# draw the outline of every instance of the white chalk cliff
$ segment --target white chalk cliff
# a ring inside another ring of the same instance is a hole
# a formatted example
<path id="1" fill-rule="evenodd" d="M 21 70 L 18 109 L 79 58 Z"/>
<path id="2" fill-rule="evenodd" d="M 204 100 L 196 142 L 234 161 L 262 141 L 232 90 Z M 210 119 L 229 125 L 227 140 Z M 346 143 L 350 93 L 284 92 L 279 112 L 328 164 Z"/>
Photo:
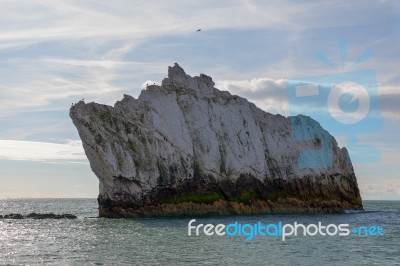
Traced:
<path id="1" fill-rule="evenodd" d="M 245 99 L 217 89 L 211 78 L 203 74 L 194 77 L 188 76 L 178 64 L 168 68 L 168 77 L 163 80 L 161 86 L 151 85 L 142 91 L 138 99 L 126 95 L 112 107 L 95 103 L 80 102 L 71 107 L 70 115 L 77 128 L 92 169 L 100 181 L 99 205 L 100 216 L 119 217 L 178 215 L 224 214 L 287 212 L 339 212 L 345 209 L 362 209 L 361 200 L 354 171 L 345 148 L 339 148 L 335 139 L 314 120 L 305 116 L 297 116 L 290 119 L 280 115 L 273 115 L 263 111 Z M 312 158 L 319 165 L 331 165 L 323 168 L 299 168 L 299 156 L 304 151 L 322 149 L 327 139 L 329 143 L 328 151 Z M 315 136 L 315 140 L 303 141 L 292 139 L 291 122 L 297 125 L 296 135 Z"/>

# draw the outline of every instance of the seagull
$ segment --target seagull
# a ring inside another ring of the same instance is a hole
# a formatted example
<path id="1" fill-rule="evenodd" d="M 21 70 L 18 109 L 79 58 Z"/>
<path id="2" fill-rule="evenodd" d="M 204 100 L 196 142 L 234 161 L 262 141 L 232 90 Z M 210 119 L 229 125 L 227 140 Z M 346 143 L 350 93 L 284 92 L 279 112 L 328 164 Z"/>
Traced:
<path id="1" fill-rule="evenodd" d="M 203 29 L 199 29 L 195 32 L 199 32 Z"/>

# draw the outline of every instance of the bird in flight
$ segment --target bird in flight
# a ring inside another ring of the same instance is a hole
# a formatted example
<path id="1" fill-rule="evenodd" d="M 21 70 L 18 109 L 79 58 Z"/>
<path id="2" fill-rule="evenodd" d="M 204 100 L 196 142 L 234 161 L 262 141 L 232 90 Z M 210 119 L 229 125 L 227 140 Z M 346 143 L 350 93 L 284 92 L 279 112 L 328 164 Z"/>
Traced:
<path id="1" fill-rule="evenodd" d="M 199 32 L 203 29 L 199 29 L 195 32 Z"/>

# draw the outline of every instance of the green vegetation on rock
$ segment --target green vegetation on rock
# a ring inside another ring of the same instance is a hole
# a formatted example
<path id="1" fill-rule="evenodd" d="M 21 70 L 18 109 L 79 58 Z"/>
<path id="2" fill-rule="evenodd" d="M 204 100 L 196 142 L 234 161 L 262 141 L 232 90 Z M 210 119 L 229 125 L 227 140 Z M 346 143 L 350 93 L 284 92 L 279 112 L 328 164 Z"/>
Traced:
<path id="1" fill-rule="evenodd" d="M 162 203 L 169 204 L 176 204 L 184 202 L 203 203 L 211 203 L 218 200 L 223 199 L 222 195 L 221 195 L 217 193 L 211 193 L 207 194 L 190 194 L 175 196 L 173 197 L 163 201 Z"/>
<path id="2" fill-rule="evenodd" d="M 232 201 L 240 202 L 245 203 L 255 199 L 259 199 L 260 197 L 258 193 L 253 191 L 244 191 L 239 194 L 239 195 L 232 197 Z"/>

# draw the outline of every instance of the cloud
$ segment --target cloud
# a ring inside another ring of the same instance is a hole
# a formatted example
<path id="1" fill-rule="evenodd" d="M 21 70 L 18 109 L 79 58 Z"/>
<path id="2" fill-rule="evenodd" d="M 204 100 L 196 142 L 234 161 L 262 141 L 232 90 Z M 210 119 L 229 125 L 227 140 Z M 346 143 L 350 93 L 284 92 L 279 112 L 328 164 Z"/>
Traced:
<path id="1" fill-rule="evenodd" d="M 216 81 L 216 87 L 222 90 L 226 90 L 232 93 L 240 96 L 245 98 L 254 103 L 260 108 L 268 112 L 275 113 L 279 113 L 284 115 L 288 115 L 288 104 L 286 92 L 286 81 L 281 79 L 277 80 L 266 78 L 253 78 L 255 79 L 238 81 L 232 80 L 228 80 Z"/>
<path id="2" fill-rule="evenodd" d="M 33 59 L 27 59 L 15 59 L 5 63 L 0 64 L 8 71 L 6 80 L 0 85 L 2 93 L 0 100 L 0 116 L 4 116 L 11 113 L 32 110 L 48 109 L 67 110 L 72 102 L 76 102 L 82 98 L 86 98 L 90 100 L 111 104 L 121 97 L 123 91 L 129 88 L 122 86 L 116 83 L 121 79 L 125 79 L 130 74 L 117 72 L 122 69 L 129 69 L 133 72 L 138 69 L 147 69 L 151 68 L 151 64 L 143 64 L 132 62 L 123 62 L 110 59 L 96 60 L 88 60 L 45 58 Z"/>
<path id="3" fill-rule="evenodd" d="M 184 33 L 191 32 L 200 27 L 209 29 L 225 27 L 259 27 L 263 25 L 271 25 L 280 17 L 277 13 L 266 16 L 259 15 L 255 16 L 253 12 L 244 11 L 241 4 L 230 4 L 222 3 L 218 5 L 210 1 L 205 1 L 201 3 L 189 3 L 182 1 L 173 1 L 153 3 L 145 1 L 139 2 L 121 1 L 117 4 L 105 1 L 99 2 L 63 1 L 53 0 L 51 1 L 30 1 L 23 9 L 18 1 L 5 1 L 2 5 L 2 10 L 7 10 L 6 15 L 2 17 L 2 23 L 0 39 L 1 47 L 9 49 L 14 45 L 16 49 L 26 45 L 31 45 L 35 43 L 58 40 L 73 40 L 89 38 L 101 40 L 129 39 L 138 42 L 151 36 L 162 34 L 170 34 L 178 32 Z M 226 15 L 222 17 L 220 15 L 222 7 Z M 235 19 L 239 14 L 243 18 L 239 20 Z"/>
<path id="4" fill-rule="evenodd" d="M 379 98 L 380 102 L 380 108 L 382 116 L 385 117 L 393 119 L 400 119 L 400 86 L 395 86 L 391 87 L 386 87 L 381 89 L 380 92 Z"/>
<path id="5" fill-rule="evenodd" d="M 233 93 L 245 98 L 254 103 L 260 108 L 268 112 L 275 113 L 279 113 L 283 115 L 289 115 L 289 108 L 288 97 L 286 91 L 287 82 L 296 82 L 283 79 L 276 80 L 267 78 L 255 78 L 250 80 L 226 80 L 216 81 L 216 87 L 223 90 L 227 90 Z M 385 118 L 392 119 L 400 119 L 400 107 L 398 103 L 400 102 L 400 87 L 394 86 L 382 86 L 379 90 L 379 95 L 370 95 L 371 98 L 378 97 L 380 105 L 379 107 L 381 115 Z M 306 105 L 296 105 L 292 103 L 291 109 L 300 113 L 306 108 L 308 114 L 311 111 L 316 113 L 326 110 L 326 103 L 322 102 L 318 102 L 311 105 L 310 103 L 306 103 Z M 320 84 L 322 89 L 327 89 L 324 84 Z M 336 110 L 337 112 L 342 111 Z"/>
<path id="6" fill-rule="evenodd" d="M 358 3 L 333 1 L 321 3 L 317 2 L 302 3 L 282 1 L 271 1 L 265 2 L 248 0 L 238 1 L 211 1 L 189 2 L 180 0 L 162 1 L 121 1 L 117 3 L 110 1 L 95 2 L 91 1 L 33 0 L 28 3 L 17 1 L 2 1 L 2 23 L 0 27 L 0 46 L 4 49 L 19 48 L 36 43 L 58 40 L 77 40 L 91 38 L 99 41 L 121 39 L 128 39 L 133 40 L 133 44 L 138 43 L 149 37 L 193 32 L 200 27 L 206 30 L 229 28 L 245 29 L 256 28 L 290 29 L 300 32 L 311 29 L 340 27 L 352 27 L 371 23 L 371 17 L 375 17 L 383 12 L 396 14 L 396 10 L 390 2 L 379 5 L 359 5 Z"/>
<path id="7" fill-rule="evenodd" d="M 363 199 L 376 200 L 391 200 L 400 198 L 400 182 L 396 181 L 396 182 L 387 183 L 389 182 L 381 183 L 363 182 L 359 182 L 360 191 L 363 198 Z"/>
<path id="8" fill-rule="evenodd" d="M 351 3 L 344 4 L 336 1 L 328 3 L 304 3 L 300 5 L 279 1 L 272 1 L 267 4 L 257 1 L 244 0 L 235 2 L 221 1 L 217 3 L 214 1 L 188 2 L 177 0 L 156 3 L 147 1 L 136 2 L 120 1 L 116 4 L 108 1 L 95 2 L 54 0 L 50 1 L 33 0 L 23 5 L 18 1 L 2 1 L 2 13 L 0 28 L 0 55 L 0 66 L 3 70 L 1 82 L 0 117 L 10 113 L 39 108 L 68 108 L 71 102 L 83 98 L 109 104 L 121 97 L 128 89 L 135 88 L 128 94 L 139 94 L 144 80 L 161 80 L 167 65 L 172 65 L 172 59 L 197 58 L 194 49 L 201 48 L 200 58 L 210 53 L 225 54 L 215 60 L 233 59 L 227 62 L 205 62 L 210 74 L 236 76 L 244 71 L 240 69 L 231 70 L 235 65 L 247 70 L 254 58 L 245 59 L 251 51 L 239 51 L 244 47 L 248 47 L 251 42 L 260 44 L 253 46 L 258 53 L 285 54 L 285 58 L 274 58 L 270 63 L 261 60 L 247 76 L 263 71 L 273 78 L 284 77 L 301 73 L 304 63 L 299 67 L 297 61 L 304 45 L 301 41 L 303 32 L 318 28 L 345 27 L 368 24 L 372 13 L 390 15 L 394 12 L 389 2 L 379 5 L 364 5 L 355 15 L 352 8 L 356 10 L 360 9 L 359 5 Z M 182 39 L 174 39 L 170 44 L 168 40 L 175 36 L 187 38 L 185 45 L 188 49 L 166 50 L 163 55 L 158 55 L 159 46 L 172 45 Z M 287 103 L 264 99 L 258 103 L 264 107 L 279 105 L 280 110 L 287 109 Z M 204 36 L 208 32 L 214 32 L 199 43 L 204 47 L 191 46 L 196 40 L 193 36 Z M 218 49 L 218 44 L 229 45 L 222 40 L 237 44 L 232 48 L 238 50 L 235 56 L 231 55 L 230 46 Z M 146 46 L 155 48 L 143 54 L 135 48 Z M 253 34 L 243 35 L 250 29 L 270 29 L 270 31 L 257 31 Z M 238 32 L 227 38 L 227 28 Z M 193 31 L 200 27 L 205 31 L 198 34 Z M 277 53 L 274 47 L 283 47 Z M 197 61 L 193 69 L 200 68 Z M 253 98 L 259 92 L 253 91 Z M 155 62 L 147 62 L 149 57 Z M 125 58 L 129 54 L 133 59 Z M 255 81 L 260 84 L 267 81 Z M 342 19 L 337 20 L 338 13 Z M 314 40 L 320 41 L 317 35 Z M 233 83 L 231 89 L 236 90 Z"/>
<path id="9" fill-rule="evenodd" d="M 0 159 L 11 160 L 34 161 L 54 163 L 87 163 L 87 159 L 83 149 L 81 141 L 73 140 L 63 144 L 40 142 L 25 141 L 5 140 L 0 140 Z"/>

